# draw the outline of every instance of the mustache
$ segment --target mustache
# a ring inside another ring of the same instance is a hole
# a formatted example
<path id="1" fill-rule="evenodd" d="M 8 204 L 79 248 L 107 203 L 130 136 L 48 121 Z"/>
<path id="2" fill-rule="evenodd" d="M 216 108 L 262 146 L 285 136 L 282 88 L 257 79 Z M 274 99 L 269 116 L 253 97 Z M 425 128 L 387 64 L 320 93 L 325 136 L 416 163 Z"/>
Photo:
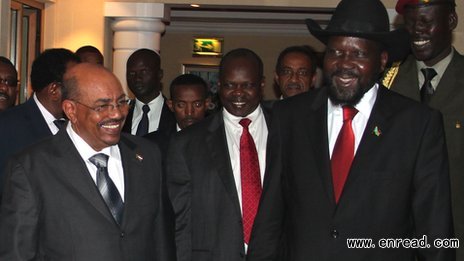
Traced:
<path id="1" fill-rule="evenodd" d="M 98 123 L 99 128 L 100 127 L 104 125 L 117 123 L 121 123 L 121 125 L 124 121 L 125 119 L 124 117 L 120 117 L 122 118 L 114 119 L 106 120 Z"/>
<path id="2" fill-rule="evenodd" d="M 303 86 L 301 84 L 297 83 L 291 83 L 287 84 L 287 89 L 295 89 L 299 88 L 297 89 L 302 89 Z"/>
<path id="3" fill-rule="evenodd" d="M 10 97 L 7 93 L 3 92 L 0 92 L 0 99 L 2 97 L 9 100 L 10 98 Z"/>
<path id="4" fill-rule="evenodd" d="M 346 77 L 346 76 L 350 77 L 354 77 L 359 78 L 359 74 L 353 70 L 342 69 L 338 69 L 331 74 L 330 75 L 331 78 L 335 76 L 342 77 Z"/>

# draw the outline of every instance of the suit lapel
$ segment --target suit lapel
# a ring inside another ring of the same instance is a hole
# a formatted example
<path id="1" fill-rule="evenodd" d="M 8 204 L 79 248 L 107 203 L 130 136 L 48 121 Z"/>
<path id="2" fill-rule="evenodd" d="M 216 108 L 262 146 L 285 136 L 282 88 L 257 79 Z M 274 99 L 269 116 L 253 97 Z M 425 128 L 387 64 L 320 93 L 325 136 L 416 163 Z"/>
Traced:
<path id="1" fill-rule="evenodd" d="M 145 172 L 142 168 L 143 155 L 141 153 L 137 153 L 136 149 L 136 145 L 127 139 L 123 136 L 121 136 L 121 139 L 118 145 L 120 150 L 121 156 L 124 175 L 125 192 L 124 195 L 124 206 L 123 221 L 121 227 L 125 225 L 129 216 L 128 214 L 136 210 L 131 210 L 133 204 L 135 195 L 137 194 L 137 189 L 133 185 L 133 175 L 141 175 Z"/>
<path id="2" fill-rule="evenodd" d="M 57 154 L 63 159 L 57 161 L 57 164 L 61 164 L 59 168 L 61 173 L 60 174 L 64 176 L 64 180 L 92 205 L 99 212 L 108 219 L 107 220 L 116 224 L 93 180 L 88 170 L 84 161 L 81 157 L 68 135 L 64 130 L 58 133 L 60 147 L 58 146 L 59 153 Z M 78 162 L 75 160 L 78 159 Z"/>
<path id="3" fill-rule="evenodd" d="M 230 155 L 228 150 L 224 124 L 222 112 L 220 111 L 214 115 L 210 125 L 208 129 L 210 133 L 207 138 L 206 141 L 211 156 L 213 168 L 216 172 L 223 184 L 228 195 L 235 206 L 237 213 L 241 214 L 239 200 L 236 187 L 231 165 L 230 160 Z"/>
<path id="4" fill-rule="evenodd" d="M 308 137 L 313 145 L 311 147 L 316 161 L 318 172 L 326 192 L 328 199 L 332 202 L 334 202 L 332 179 L 330 163 L 327 123 L 327 102 L 328 98 L 326 89 L 322 89 L 318 94 L 310 108 L 307 112 L 306 121 L 302 121 Z"/>
<path id="5" fill-rule="evenodd" d="M 376 100 L 364 131 L 359 145 L 351 167 L 351 169 L 344 187 L 344 191 L 340 199 L 339 205 L 343 204 L 344 192 L 349 190 L 361 173 L 366 173 L 363 171 L 369 164 L 371 155 L 378 153 L 377 151 L 382 145 L 382 132 L 384 133 L 388 132 L 390 126 L 389 119 L 396 110 L 389 98 L 388 91 L 385 87 L 380 87 L 377 96 Z"/>
<path id="6" fill-rule="evenodd" d="M 132 124 L 132 120 L 134 111 L 135 104 L 135 100 L 133 100 L 133 104 L 134 103 L 129 110 L 127 115 L 126 118 L 125 123 L 123 127 L 122 132 L 129 133 L 131 133 Z"/>

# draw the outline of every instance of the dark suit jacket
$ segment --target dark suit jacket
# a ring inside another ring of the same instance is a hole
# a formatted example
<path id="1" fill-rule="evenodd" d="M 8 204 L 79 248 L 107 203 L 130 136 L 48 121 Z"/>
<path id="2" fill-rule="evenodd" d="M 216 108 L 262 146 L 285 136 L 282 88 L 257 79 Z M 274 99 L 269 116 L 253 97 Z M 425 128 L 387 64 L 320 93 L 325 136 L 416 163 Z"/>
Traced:
<path id="1" fill-rule="evenodd" d="M 331 176 L 327 128 L 327 90 L 324 88 L 283 100 L 274 106 L 272 124 L 269 139 L 266 174 L 263 193 L 250 244 L 248 261 L 267 260 L 276 260 L 276 252 L 279 247 L 279 239 L 283 232 L 287 236 L 289 251 L 286 261 L 316 261 L 403 260 L 428 260 L 454 260 L 454 251 L 447 249 L 415 249 L 399 248 L 381 249 L 376 240 L 383 238 L 420 238 L 425 234 L 428 238 L 428 243 L 433 244 L 434 238 L 452 238 L 448 166 L 441 114 L 381 87 L 356 154 L 339 203 L 335 204 Z M 373 249 L 348 249 L 347 238 L 372 238 L 377 247 Z M 284 229 L 284 220 L 289 221 Z"/>
<path id="2" fill-rule="evenodd" d="M 450 165 L 450 172 L 454 222 L 456 236 L 463 242 L 464 240 L 464 57 L 455 51 L 454 56 L 443 75 L 430 102 L 430 107 L 437 109 L 443 114 L 445 131 Z M 415 100 L 420 100 L 420 94 L 417 76 L 417 68 L 416 61 L 412 55 L 400 66 L 397 75 L 390 89 Z M 458 256 L 458 260 L 464 261 L 464 247 L 457 250 Z"/>
<path id="3" fill-rule="evenodd" d="M 0 211 L 0 260 L 93 260 L 97 261 L 108 260 L 116 261 L 129 260 L 174 260 L 175 253 L 173 237 L 169 238 L 165 224 L 161 180 L 161 159 L 159 151 L 156 146 L 151 146 L 139 137 L 123 135 L 119 144 L 124 172 L 125 194 L 123 221 L 121 226 L 117 225 L 102 198 L 85 164 L 66 132 L 64 131 L 29 148 L 9 161 L 3 201 Z"/>
<path id="4" fill-rule="evenodd" d="M 38 141 L 44 138 L 52 135 L 52 134 L 46 122 L 33 98 L 30 98 L 28 101 L 20 105 L 14 107 L 0 114 L 0 193 L 0 200 L 1 198 L 1 193 L 3 186 L 3 173 L 7 159 L 13 154 Z"/>
<path id="5" fill-rule="evenodd" d="M 161 116 L 158 128 L 157 132 L 158 131 L 164 132 L 168 132 L 173 129 L 172 128 L 176 126 L 176 121 L 175 117 L 173 113 L 169 108 L 166 103 L 166 99 L 164 99 L 164 101 L 162 109 Z M 122 131 L 126 133 L 131 133 L 132 122 L 134 110 L 134 106 L 132 106 L 129 111 L 124 125 Z"/>
<path id="6" fill-rule="evenodd" d="M 171 140 L 167 160 L 167 177 L 169 194 L 176 216 L 176 233 L 177 257 L 179 261 L 232 261 L 245 259 L 241 212 L 229 155 L 222 112 L 220 111 L 176 134 Z"/>

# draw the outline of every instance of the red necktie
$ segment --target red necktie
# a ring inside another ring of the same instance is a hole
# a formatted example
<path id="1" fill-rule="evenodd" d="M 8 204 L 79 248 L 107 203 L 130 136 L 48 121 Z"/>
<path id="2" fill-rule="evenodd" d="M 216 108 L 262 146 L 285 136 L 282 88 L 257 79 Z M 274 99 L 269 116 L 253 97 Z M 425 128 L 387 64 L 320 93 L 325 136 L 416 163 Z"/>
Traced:
<path id="1" fill-rule="evenodd" d="M 242 199 L 242 210 L 243 228 L 244 240 L 248 245 L 253 224 L 257 211 L 262 189 L 261 186 L 261 182 L 259 164 L 258 155 L 253 138 L 249 132 L 248 127 L 251 122 L 251 119 L 244 118 L 238 123 L 243 126 L 243 131 L 240 140 L 240 165 L 241 177 Z"/>
<path id="2" fill-rule="evenodd" d="M 341 194 L 351 166 L 354 155 L 355 138 L 352 127 L 352 121 L 358 111 L 354 107 L 350 106 L 343 106 L 343 125 L 337 138 L 332 155 L 331 161 L 332 177 L 333 181 L 334 193 L 336 203 L 338 203 Z"/>

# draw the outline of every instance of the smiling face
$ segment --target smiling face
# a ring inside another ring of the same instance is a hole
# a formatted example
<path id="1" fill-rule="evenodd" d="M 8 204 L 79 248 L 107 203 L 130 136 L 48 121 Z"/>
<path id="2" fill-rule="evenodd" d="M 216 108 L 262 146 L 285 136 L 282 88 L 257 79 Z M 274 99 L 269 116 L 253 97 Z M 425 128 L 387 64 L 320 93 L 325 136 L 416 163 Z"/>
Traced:
<path id="1" fill-rule="evenodd" d="M 99 106 L 111 104 L 111 105 L 122 104 L 126 97 L 121 85 L 115 76 L 110 72 L 100 67 L 88 64 L 80 64 L 73 68 L 67 78 L 74 77 L 77 84 L 77 92 L 78 94 L 63 101 L 63 108 L 72 125 L 74 131 L 91 146 L 94 150 L 99 151 L 106 147 L 114 145 L 119 142 L 121 130 L 128 112 L 128 106 L 113 107 L 108 110 L 98 112 L 92 109 Z"/>
<path id="2" fill-rule="evenodd" d="M 456 13 L 451 11 L 450 7 L 446 5 L 429 5 L 431 6 L 426 6 L 406 8 L 404 14 L 405 26 L 411 37 L 411 45 L 413 53 L 417 60 L 422 61 L 428 66 L 432 66 L 448 55 L 451 50 L 452 32 L 457 27 L 457 17 Z"/>
<path id="3" fill-rule="evenodd" d="M 8 64 L 0 62 L 0 81 L 1 79 L 0 86 L 0 112 L 5 110 L 14 105 L 16 98 L 18 85 L 17 82 L 17 73 L 14 67 Z"/>
<path id="4" fill-rule="evenodd" d="M 324 58 L 324 74 L 329 85 L 329 98 L 336 104 L 344 104 L 353 105 L 357 104 L 367 90 L 371 88 L 385 67 L 388 57 L 387 53 L 380 50 L 380 45 L 373 41 L 361 38 L 340 36 L 334 36 L 329 39 L 326 50 L 326 54 Z"/>
<path id="5" fill-rule="evenodd" d="M 292 52 L 285 55 L 282 60 L 282 63 L 279 70 L 275 73 L 275 80 L 279 87 L 284 98 L 290 97 L 309 90 L 312 86 L 312 83 L 315 79 L 315 75 L 312 71 L 312 66 L 311 61 L 308 56 L 302 53 L 298 52 Z"/>
<path id="6" fill-rule="evenodd" d="M 244 56 L 240 57 L 234 57 L 225 62 L 223 66 L 223 73 L 218 84 L 219 90 L 219 96 L 224 107 L 227 111 L 233 115 L 241 117 L 245 117 L 256 109 L 261 100 L 264 86 L 264 81 L 262 77 L 260 77 L 258 63 L 251 58 Z"/>

